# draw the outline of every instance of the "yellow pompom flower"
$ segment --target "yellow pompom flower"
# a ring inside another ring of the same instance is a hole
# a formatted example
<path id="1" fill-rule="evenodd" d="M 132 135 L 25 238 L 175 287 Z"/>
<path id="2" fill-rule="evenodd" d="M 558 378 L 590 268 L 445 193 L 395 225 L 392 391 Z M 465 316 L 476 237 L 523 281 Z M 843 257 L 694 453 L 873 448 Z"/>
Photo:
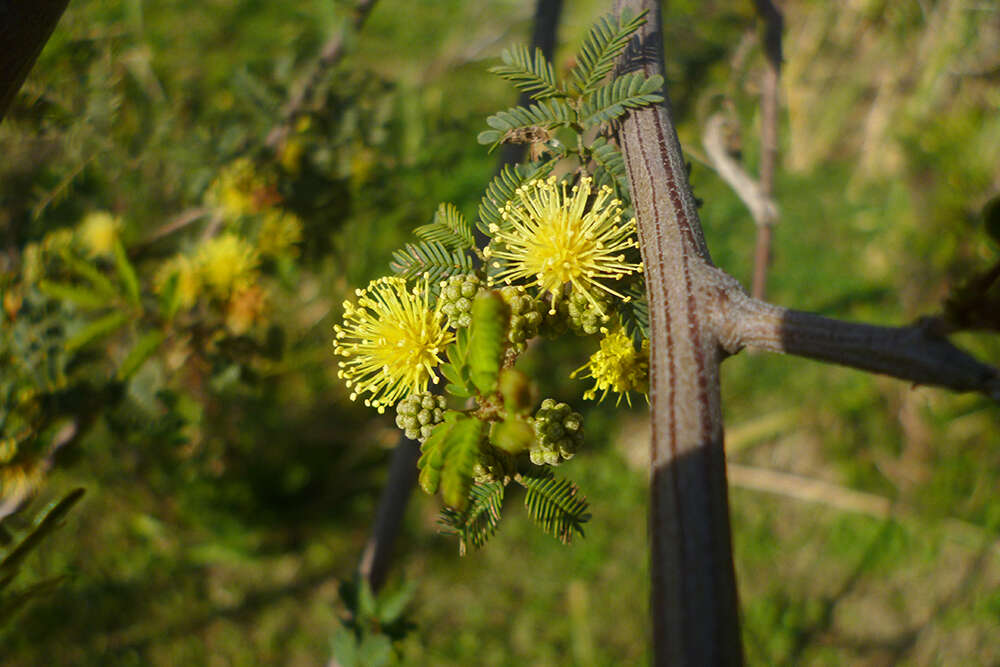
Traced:
<path id="1" fill-rule="evenodd" d="M 610 390 L 620 394 L 615 405 L 619 405 L 623 396 L 631 407 L 630 391 L 636 391 L 648 395 L 649 340 L 643 339 L 640 349 L 636 350 L 630 336 L 619 326 L 613 331 L 603 328 L 604 337 L 597 352 L 592 355 L 588 363 L 573 372 L 570 377 L 575 377 L 583 371 L 587 371 L 581 377 L 594 379 L 594 387 L 584 393 L 584 398 L 592 400 L 601 392 L 599 401 L 603 401 Z"/>
<path id="2" fill-rule="evenodd" d="M 272 208 L 264 212 L 263 218 L 257 239 L 257 249 L 262 255 L 273 256 L 288 255 L 293 257 L 298 255 L 297 244 L 301 242 L 303 233 L 303 225 L 301 219 L 294 214 L 280 209 Z"/>
<path id="3" fill-rule="evenodd" d="M 363 403 L 381 412 L 409 394 L 426 391 L 429 383 L 438 379 L 434 369 L 441 363 L 445 347 L 455 339 L 447 327 L 440 300 L 431 308 L 429 284 L 426 274 L 422 283 L 410 290 L 405 280 L 398 277 L 384 277 L 371 282 L 364 290 L 357 290 L 357 303 L 344 302 L 343 325 L 335 325 L 335 353 L 341 356 L 339 375 L 352 390 L 350 400 L 356 400 L 360 395 L 369 394 Z"/>
<path id="4" fill-rule="evenodd" d="M 245 215 L 255 214 L 279 201 L 280 197 L 274 184 L 270 179 L 257 171 L 252 161 L 246 158 L 239 158 L 223 168 L 206 193 L 206 202 L 217 209 L 226 220 L 233 220 Z"/>
<path id="5" fill-rule="evenodd" d="M 605 186 L 594 191 L 592 179 L 586 177 L 568 191 L 566 183 L 559 185 L 553 176 L 546 180 L 538 179 L 518 188 L 513 199 L 501 211 L 503 225 L 491 224 L 492 241 L 483 252 L 493 268 L 499 270 L 490 280 L 511 284 L 517 281 L 551 294 L 553 314 L 566 286 L 572 291 L 584 295 L 606 319 L 606 315 L 596 296 L 602 291 L 624 300 L 629 299 L 604 283 L 642 271 L 641 264 L 627 261 L 625 251 L 639 246 L 635 237 L 636 224 L 634 219 L 622 222 L 622 202 L 612 198 L 613 191 Z"/>
<path id="6" fill-rule="evenodd" d="M 186 309 L 191 307 L 195 304 L 202 289 L 201 277 L 193 261 L 187 256 L 178 254 L 162 264 L 154 277 L 154 289 L 157 294 L 162 294 L 167 287 L 172 276 L 177 275 L 176 291 L 179 307 Z"/>
<path id="7" fill-rule="evenodd" d="M 115 243 L 118 238 L 122 222 L 107 212 L 101 211 L 88 214 L 83 220 L 77 229 L 77 237 L 89 257 L 107 256 L 111 254 Z"/>
<path id="8" fill-rule="evenodd" d="M 231 292 L 248 287 L 256 281 L 259 259 L 256 251 L 251 244 L 242 238 L 231 233 L 224 233 L 202 244 L 199 248 L 194 260 L 203 283 L 212 290 L 215 295 L 224 299 L 228 298 Z"/>

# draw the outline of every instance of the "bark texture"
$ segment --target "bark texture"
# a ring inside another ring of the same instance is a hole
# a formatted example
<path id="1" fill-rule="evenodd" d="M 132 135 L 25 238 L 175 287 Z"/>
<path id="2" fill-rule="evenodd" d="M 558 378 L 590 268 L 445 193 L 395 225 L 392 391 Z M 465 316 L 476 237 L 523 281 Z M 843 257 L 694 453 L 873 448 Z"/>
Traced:
<path id="1" fill-rule="evenodd" d="M 706 314 L 714 310 L 713 300 L 730 285 L 727 277 L 712 266 L 699 221 L 665 90 L 665 103 L 630 113 L 622 124 L 619 135 L 629 177 L 637 219 L 649 304 L 651 337 L 650 392 L 652 419 L 650 519 L 654 661 L 656 665 L 742 665 L 738 603 L 732 558 L 718 370 L 723 354 Z M 647 21 L 628 48 L 619 69 L 622 73 L 640 70 L 648 75 L 664 74 L 658 3 L 648 0 L 618 0 L 618 10 L 649 11 Z"/>

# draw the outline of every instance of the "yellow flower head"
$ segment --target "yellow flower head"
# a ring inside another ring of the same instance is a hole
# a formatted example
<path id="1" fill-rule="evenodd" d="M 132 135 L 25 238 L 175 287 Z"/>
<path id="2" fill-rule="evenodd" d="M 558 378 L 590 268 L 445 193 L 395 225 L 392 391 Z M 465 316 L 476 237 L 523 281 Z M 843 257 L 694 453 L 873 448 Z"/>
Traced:
<path id="1" fill-rule="evenodd" d="M 295 257 L 298 253 L 297 245 L 302 239 L 303 227 L 301 219 L 295 214 L 271 207 L 264 214 L 257 240 L 257 248 L 261 254 L 269 256 L 289 255 Z"/>
<path id="2" fill-rule="evenodd" d="M 624 251 L 638 246 L 635 236 L 635 219 L 623 223 L 621 202 L 612 198 L 612 189 L 603 186 L 594 193 L 592 180 L 585 177 L 568 192 L 566 184 L 558 185 L 555 177 L 535 180 L 517 189 L 514 197 L 500 212 L 504 225 L 491 224 L 492 241 L 484 252 L 494 269 L 500 270 L 491 280 L 511 284 L 515 281 L 524 281 L 552 294 L 552 314 L 565 287 L 584 295 L 606 319 L 606 315 L 596 296 L 600 290 L 626 300 L 625 296 L 606 285 L 604 281 L 615 280 L 642 270 L 641 264 L 628 262 Z"/>
<path id="3" fill-rule="evenodd" d="M 339 375 L 352 390 L 351 401 L 366 393 L 365 405 L 377 408 L 380 413 L 408 394 L 427 391 L 428 382 L 438 380 L 434 370 L 442 360 L 441 355 L 454 336 L 447 328 L 440 301 L 432 308 L 429 303 L 430 295 L 428 280 L 425 274 L 422 284 L 410 291 L 404 279 L 397 277 L 383 277 L 372 282 L 363 290 L 357 290 L 357 305 L 345 301 L 343 326 L 335 325 L 335 353 L 341 356 Z"/>
<path id="4" fill-rule="evenodd" d="M 600 349 L 592 355 L 588 363 L 572 373 L 573 378 L 586 369 L 587 374 L 580 376 L 593 378 L 595 383 L 593 388 L 584 393 L 584 399 L 594 399 L 599 391 L 603 392 L 598 400 L 603 401 L 610 390 L 619 394 L 616 405 L 620 404 L 623 395 L 631 406 L 630 391 L 637 391 L 644 394 L 648 393 L 649 342 L 644 338 L 640 349 L 636 350 L 630 337 L 620 326 L 610 332 L 605 328 L 601 330 L 605 335 L 600 344 Z"/>
<path id="5" fill-rule="evenodd" d="M 161 295 L 166 288 L 171 277 L 176 274 L 177 278 L 177 297 L 180 308 L 190 308 L 195 304 L 202 289 L 202 282 L 201 277 L 193 261 L 185 255 L 176 255 L 161 266 L 154 278 L 154 290 Z"/>
<path id="6" fill-rule="evenodd" d="M 232 291 L 248 287 L 256 281 L 259 258 L 255 249 L 244 239 L 231 233 L 224 233 L 202 244 L 194 260 L 203 283 L 213 291 L 215 295 L 221 298 L 227 298 Z"/>
<path id="7" fill-rule="evenodd" d="M 111 254 L 119 233 L 121 225 L 120 219 L 114 217 L 109 213 L 101 211 L 88 214 L 83 220 L 77 230 L 77 236 L 89 257 L 107 256 Z"/>
<path id="8" fill-rule="evenodd" d="M 279 201 L 280 197 L 274 184 L 270 179 L 256 170 L 252 161 L 246 158 L 239 158 L 223 168 L 206 193 L 206 200 L 208 204 L 218 209 L 226 220 L 235 219 L 245 215 L 254 214 Z"/>

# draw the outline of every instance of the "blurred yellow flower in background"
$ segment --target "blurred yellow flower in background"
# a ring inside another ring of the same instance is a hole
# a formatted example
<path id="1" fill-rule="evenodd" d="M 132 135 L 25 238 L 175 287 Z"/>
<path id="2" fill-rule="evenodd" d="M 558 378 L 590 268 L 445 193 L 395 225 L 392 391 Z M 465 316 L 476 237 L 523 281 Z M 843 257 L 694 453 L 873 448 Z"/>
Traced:
<path id="1" fill-rule="evenodd" d="M 99 211 L 88 214 L 76 229 L 77 237 L 88 257 L 98 257 L 111 255 L 116 241 L 118 240 L 122 224 L 120 219 L 104 211 Z"/>
<path id="2" fill-rule="evenodd" d="M 261 255 L 270 256 L 288 255 L 294 257 L 298 255 L 298 249 L 296 245 L 301 242 L 303 234 L 303 225 L 301 219 L 294 214 L 280 209 L 272 208 L 264 212 L 263 218 L 257 239 L 257 248 Z"/>
<path id="3" fill-rule="evenodd" d="M 258 253 L 252 245 L 244 239 L 231 233 L 225 233 L 203 243 L 199 248 L 194 260 L 195 265 L 202 281 L 218 298 L 227 299 L 233 291 L 249 287 L 256 281 L 259 261 Z"/>

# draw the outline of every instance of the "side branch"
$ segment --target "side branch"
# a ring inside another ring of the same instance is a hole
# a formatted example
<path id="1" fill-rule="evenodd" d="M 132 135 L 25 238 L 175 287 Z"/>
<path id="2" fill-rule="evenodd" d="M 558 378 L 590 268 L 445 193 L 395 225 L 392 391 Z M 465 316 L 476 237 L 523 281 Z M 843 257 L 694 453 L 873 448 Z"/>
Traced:
<path id="1" fill-rule="evenodd" d="M 981 392 L 1000 402 L 1000 370 L 983 363 L 958 348 L 921 321 L 909 326 L 889 327 L 849 322 L 779 307 L 750 297 L 744 293 L 732 291 L 728 296 L 723 322 L 718 329 L 721 343 L 730 353 L 748 347 L 801 356 L 887 375 L 920 384 L 941 386 L 955 390 Z"/>

